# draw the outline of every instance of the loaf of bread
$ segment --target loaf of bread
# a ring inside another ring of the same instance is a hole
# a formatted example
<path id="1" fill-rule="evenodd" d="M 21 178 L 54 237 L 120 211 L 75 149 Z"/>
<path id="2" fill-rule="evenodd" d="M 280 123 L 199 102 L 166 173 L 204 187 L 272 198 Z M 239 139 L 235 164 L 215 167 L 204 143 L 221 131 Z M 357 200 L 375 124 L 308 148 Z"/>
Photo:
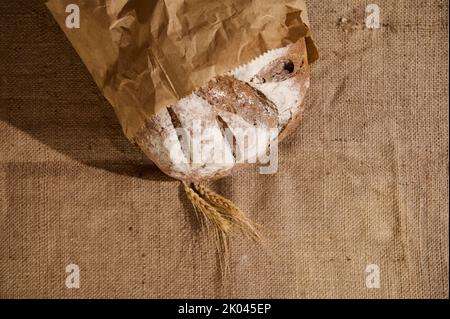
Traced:
<path id="1" fill-rule="evenodd" d="M 310 76 L 305 41 L 303 37 L 297 42 L 282 48 L 270 51 L 247 64 L 214 79 L 188 96 L 165 108 L 151 118 L 135 137 L 135 141 L 147 156 L 166 174 L 183 181 L 194 182 L 217 179 L 228 175 L 237 168 L 256 162 L 261 155 L 269 153 L 271 143 L 275 140 L 281 141 L 299 125 L 303 109 L 302 105 L 309 86 Z"/>

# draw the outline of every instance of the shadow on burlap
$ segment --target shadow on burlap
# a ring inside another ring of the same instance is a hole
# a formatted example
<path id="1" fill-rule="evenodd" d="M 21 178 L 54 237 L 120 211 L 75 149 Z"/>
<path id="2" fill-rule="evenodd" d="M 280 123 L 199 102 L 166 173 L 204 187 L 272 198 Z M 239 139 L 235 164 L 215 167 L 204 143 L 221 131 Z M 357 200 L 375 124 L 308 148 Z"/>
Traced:
<path id="1" fill-rule="evenodd" d="M 264 228 L 265 243 L 261 248 L 236 235 L 232 242 L 232 277 L 222 286 L 219 281 L 214 249 L 205 237 L 197 234 L 189 205 L 181 194 L 179 183 L 164 176 L 133 146 L 126 140 L 114 115 L 71 46 L 40 1 L 1 2 L 0 9 L 2 30 L 0 40 L 0 297 L 145 297 L 149 298 L 184 297 L 365 298 L 448 297 L 448 3 L 443 1 L 379 1 L 383 26 L 378 30 L 356 28 L 345 32 L 338 21 L 344 17 L 363 25 L 365 2 L 353 0 L 329 3 L 309 0 L 309 14 L 321 58 L 313 67 L 312 84 L 302 125 L 281 147 L 279 172 L 275 175 L 259 175 L 257 168 L 246 169 L 211 186 L 238 204 Z M 65 267 L 71 263 L 79 265 L 81 272 L 81 289 L 67 289 Z M 366 288 L 366 267 L 371 264 L 379 265 L 381 288 Z"/>

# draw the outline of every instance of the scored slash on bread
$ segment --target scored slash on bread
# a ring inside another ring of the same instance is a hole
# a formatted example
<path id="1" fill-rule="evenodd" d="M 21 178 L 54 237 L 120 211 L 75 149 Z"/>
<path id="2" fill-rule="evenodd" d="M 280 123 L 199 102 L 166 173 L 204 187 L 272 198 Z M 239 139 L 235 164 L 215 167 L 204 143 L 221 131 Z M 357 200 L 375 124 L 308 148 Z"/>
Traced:
<path id="1" fill-rule="evenodd" d="M 228 175 L 237 168 L 256 161 L 259 156 L 269 151 L 271 141 L 276 138 L 280 141 L 292 132 L 299 124 L 303 110 L 303 102 L 310 83 L 310 76 L 305 41 L 301 38 L 297 43 L 270 51 L 247 64 L 214 79 L 188 96 L 161 111 L 150 119 L 147 124 L 135 137 L 135 141 L 149 158 L 165 173 L 177 179 L 189 182 L 217 179 Z M 197 133 L 201 135 L 201 141 L 189 139 Z"/>

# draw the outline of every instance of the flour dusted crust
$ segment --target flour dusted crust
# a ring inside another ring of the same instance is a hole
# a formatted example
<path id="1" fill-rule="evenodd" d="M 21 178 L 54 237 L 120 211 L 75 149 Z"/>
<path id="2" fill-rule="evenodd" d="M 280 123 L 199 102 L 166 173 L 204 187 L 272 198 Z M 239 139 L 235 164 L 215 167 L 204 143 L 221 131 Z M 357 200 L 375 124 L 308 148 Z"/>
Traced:
<path id="1" fill-rule="evenodd" d="M 201 88 L 155 115 L 135 137 L 135 141 L 149 158 L 166 174 L 180 180 L 189 181 L 198 181 L 216 179 L 229 175 L 241 166 L 256 162 L 259 155 L 268 152 L 271 140 L 278 137 L 279 142 L 298 127 L 304 107 L 303 102 L 310 83 L 310 75 L 305 42 L 302 38 L 297 43 L 271 51 L 249 63 L 223 76 L 218 76 Z M 202 132 L 200 144 L 195 149 L 192 139 L 188 144 L 186 137 L 195 135 L 196 132 Z"/>

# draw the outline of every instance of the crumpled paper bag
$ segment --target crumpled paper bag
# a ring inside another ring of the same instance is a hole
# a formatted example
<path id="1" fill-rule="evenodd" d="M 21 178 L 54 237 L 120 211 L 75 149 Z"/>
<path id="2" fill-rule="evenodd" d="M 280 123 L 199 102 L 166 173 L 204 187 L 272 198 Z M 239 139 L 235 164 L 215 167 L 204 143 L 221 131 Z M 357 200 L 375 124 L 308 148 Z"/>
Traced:
<path id="1" fill-rule="evenodd" d="M 308 57 L 310 64 L 319 57 L 311 37 L 305 2 L 301 0 L 170 0 L 49 0 L 47 6 L 91 73 L 95 81 L 113 107 L 127 137 L 132 141 L 136 133 L 145 126 L 146 121 L 160 110 L 187 95 L 213 78 L 248 62 L 269 50 L 285 46 L 305 37 L 308 49 Z M 71 29 L 66 27 L 66 7 L 70 4 L 77 4 L 80 9 L 80 29 Z"/>

